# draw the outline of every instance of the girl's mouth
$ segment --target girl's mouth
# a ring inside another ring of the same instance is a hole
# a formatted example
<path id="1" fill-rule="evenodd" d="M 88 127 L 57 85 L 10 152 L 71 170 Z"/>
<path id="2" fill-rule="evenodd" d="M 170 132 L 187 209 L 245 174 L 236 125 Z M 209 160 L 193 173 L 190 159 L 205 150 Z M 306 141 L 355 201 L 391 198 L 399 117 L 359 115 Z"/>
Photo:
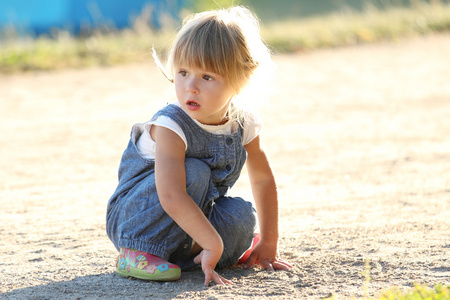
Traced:
<path id="1" fill-rule="evenodd" d="M 189 110 L 191 111 L 195 111 L 199 109 L 200 108 L 200 104 L 199 104 L 195 101 L 191 100 L 187 100 L 189 101 L 186 101 L 186 105 Z"/>

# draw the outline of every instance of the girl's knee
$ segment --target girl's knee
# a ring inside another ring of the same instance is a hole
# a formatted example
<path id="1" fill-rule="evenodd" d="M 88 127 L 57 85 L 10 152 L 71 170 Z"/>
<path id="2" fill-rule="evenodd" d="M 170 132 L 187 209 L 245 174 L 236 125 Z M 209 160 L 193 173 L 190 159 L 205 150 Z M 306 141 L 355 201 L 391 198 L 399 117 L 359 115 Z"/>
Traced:
<path id="1" fill-rule="evenodd" d="M 216 218 L 219 214 L 221 220 L 216 220 L 219 222 L 226 223 L 227 230 L 234 231 L 253 233 L 255 229 L 256 225 L 256 212 L 251 203 L 240 198 L 224 197 L 216 200 L 214 211 L 215 209 L 217 213 Z"/>
<path id="2" fill-rule="evenodd" d="M 220 268 L 236 264 L 239 258 L 250 246 L 253 238 L 256 225 L 256 213 L 250 202 L 245 201 L 241 198 L 221 197 L 214 202 L 216 202 L 209 217 L 211 222 L 222 238 L 224 245 L 224 252 L 218 264 L 219 269 Z"/>
<path id="3" fill-rule="evenodd" d="M 240 198 L 236 199 L 239 204 L 239 209 L 237 212 L 238 219 L 240 220 L 240 224 L 238 224 L 239 228 L 244 228 L 253 233 L 255 229 L 257 220 L 256 213 L 256 211 L 250 202 L 244 200 Z"/>

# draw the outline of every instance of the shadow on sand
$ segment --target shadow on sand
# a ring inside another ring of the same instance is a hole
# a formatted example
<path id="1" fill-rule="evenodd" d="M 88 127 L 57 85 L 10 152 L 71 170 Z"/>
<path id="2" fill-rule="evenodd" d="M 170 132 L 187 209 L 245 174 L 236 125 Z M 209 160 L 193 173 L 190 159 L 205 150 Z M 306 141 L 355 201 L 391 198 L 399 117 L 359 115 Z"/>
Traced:
<path id="1" fill-rule="evenodd" d="M 122 277 L 115 273 L 92 275 L 78 277 L 69 281 L 63 281 L 17 289 L 0 295 L 0 299 L 96 299 L 171 299 L 183 293 L 200 292 L 206 289 L 203 284 L 204 278 L 201 270 L 183 272 L 181 277 L 178 281 L 172 282 L 154 282 Z M 230 278 L 234 277 L 234 280 L 240 277 L 248 275 L 248 271 L 241 269 L 237 272 L 230 270 L 224 270 Z"/>

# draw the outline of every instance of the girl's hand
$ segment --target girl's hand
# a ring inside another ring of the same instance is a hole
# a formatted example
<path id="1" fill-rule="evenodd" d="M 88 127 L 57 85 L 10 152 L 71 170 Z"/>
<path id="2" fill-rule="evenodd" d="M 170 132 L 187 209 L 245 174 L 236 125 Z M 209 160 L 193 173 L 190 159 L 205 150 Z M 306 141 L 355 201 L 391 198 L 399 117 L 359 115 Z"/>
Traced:
<path id="1" fill-rule="evenodd" d="M 293 267 L 292 265 L 278 256 L 277 244 L 273 245 L 269 243 L 265 243 L 262 239 L 255 247 L 250 256 L 244 264 L 244 268 L 249 268 L 253 266 L 257 263 L 262 267 L 267 270 L 271 271 L 278 270 L 288 270 Z"/>
<path id="2" fill-rule="evenodd" d="M 223 285 L 232 284 L 232 282 L 219 275 L 218 273 L 214 271 L 215 267 L 221 256 L 221 253 L 214 253 L 213 251 L 203 249 L 199 255 L 194 258 L 194 262 L 198 264 L 201 263 L 202 269 L 205 275 L 205 286 L 208 286 L 212 279 L 217 285 Z"/>

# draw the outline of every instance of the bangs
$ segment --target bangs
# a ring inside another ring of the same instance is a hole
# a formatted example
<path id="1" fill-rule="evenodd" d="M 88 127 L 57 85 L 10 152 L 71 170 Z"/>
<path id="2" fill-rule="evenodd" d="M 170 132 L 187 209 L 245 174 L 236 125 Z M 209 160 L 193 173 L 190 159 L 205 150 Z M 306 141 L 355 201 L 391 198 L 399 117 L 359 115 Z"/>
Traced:
<path id="1" fill-rule="evenodd" d="M 220 75 L 228 80 L 230 85 L 234 85 L 233 74 L 237 73 L 238 60 L 237 56 L 239 52 L 236 43 L 230 33 L 230 29 L 222 20 L 213 19 L 187 26 L 185 33 L 181 34 L 175 44 L 173 55 L 171 60 L 172 68 L 181 66 L 201 68 Z M 233 34 L 239 34 L 237 31 Z"/>
<path id="2" fill-rule="evenodd" d="M 193 15 L 185 20 L 181 29 L 172 45 L 168 61 L 168 66 L 173 79 L 178 67 L 197 68 L 209 71 L 222 76 L 227 82 L 238 93 L 249 83 L 250 77 L 266 56 L 270 61 L 270 54 L 259 36 L 259 27 L 256 18 L 246 9 L 241 6 L 227 10 L 211 11 Z"/>

